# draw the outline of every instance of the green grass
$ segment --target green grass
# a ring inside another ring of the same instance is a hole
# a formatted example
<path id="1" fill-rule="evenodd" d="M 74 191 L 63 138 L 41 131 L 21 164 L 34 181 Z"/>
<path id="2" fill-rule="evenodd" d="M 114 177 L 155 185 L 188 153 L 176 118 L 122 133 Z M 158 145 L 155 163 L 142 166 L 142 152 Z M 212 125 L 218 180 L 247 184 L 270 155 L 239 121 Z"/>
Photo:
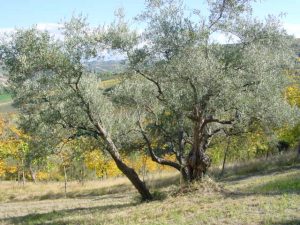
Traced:
<path id="1" fill-rule="evenodd" d="M 16 112 L 16 107 L 15 109 L 12 105 L 12 98 L 10 94 L 1 94 L 0 97 L 0 113 L 5 113 Z"/>
<path id="2" fill-rule="evenodd" d="M 109 89 L 115 86 L 119 83 L 120 83 L 120 80 L 117 78 L 112 78 L 114 79 L 110 79 L 102 81 L 101 80 L 100 87 L 100 88 L 107 89 Z"/>
<path id="3" fill-rule="evenodd" d="M 291 174 L 285 177 L 280 178 L 272 180 L 266 183 L 265 183 L 251 189 L 257 193 L 276 193 L 280 194 L 289 193 L 296 193 L 300 194 L 300 173 L 296 173 L 298 174 Z"/>
<path id="4" fill-rule="evenodd" d="M 290 165 L 287 161 L 287 165 L 283 166 L 283 162 L 276 169 L 275 164 L 266 171 L 259 173 L 255 172 L 238 176 L 234 175 L 228 175 L 221 181 L 217 182 L 207 177 L 202 183 L 196 183 L 189 186 L 180 186 L 177 174 L 161 175 L 157 174 L 147 178 L 146 183 L 156 195 L 158 200 L 146 203 L 141 203 L 136 192 L 126 179 L 122 178 L 88 183 L 84 186 L 74 183 L 70 186 L 69 198 L 65 199 L 60 196 L 56 199 L 50 199 L 56 194 L 63 193 L 63 183 L 29 185 L 24 188 L 14 186 L 9 188 L 9 182 L 4 186 L 0 184 L 0 188 L 8 195 L 14 193 L 18 196 L 14 199 L 0 204 L 0 224 L 116 224 L 120 225 L 125 224 L 207 224 L 259 224 L 263 225 L 300 224 L 300 195 L 299 191 L 300 177 L 300 165 L 299 161 Z M 25 198 L 21 201 L 15 202 L 18 198 L 22 198 L 23 194 Z M 260 163 L 269 164 L 268 160 Z"/>
<path id="5" fill-rule="evenodd" d="M 0 103 L 8 102 L 12 101 L 12 98 L 10 94 L 1 94 L 0 97 Z"/>

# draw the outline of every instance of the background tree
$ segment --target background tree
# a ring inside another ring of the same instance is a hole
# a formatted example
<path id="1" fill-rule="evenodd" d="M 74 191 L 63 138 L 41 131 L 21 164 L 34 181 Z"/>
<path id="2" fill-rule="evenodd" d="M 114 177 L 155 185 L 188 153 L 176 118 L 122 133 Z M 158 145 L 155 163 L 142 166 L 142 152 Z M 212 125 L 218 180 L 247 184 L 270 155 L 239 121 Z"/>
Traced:
<path id="1" fill-rule="evenodd" d="M 23 183 L 24 186 L 26 179 L 26 174 L 29 173 L 32 180 L 35 181 L 35 174 L 32 168 L 34 164 L 35 160 L 32 156 L 32 152 L 33 153 L 29 147 L 30 137 L 25 133 L 21 130 L 16 127 L 16 119 L 18 118 L 14 114 L 5 117 L 1 117 L 1 128 L 0 151 L 0 158 L 3 163 L 2 164 L 4 171 L 9 174 L 13 177 L 17 177 L 18 181 Z"/>

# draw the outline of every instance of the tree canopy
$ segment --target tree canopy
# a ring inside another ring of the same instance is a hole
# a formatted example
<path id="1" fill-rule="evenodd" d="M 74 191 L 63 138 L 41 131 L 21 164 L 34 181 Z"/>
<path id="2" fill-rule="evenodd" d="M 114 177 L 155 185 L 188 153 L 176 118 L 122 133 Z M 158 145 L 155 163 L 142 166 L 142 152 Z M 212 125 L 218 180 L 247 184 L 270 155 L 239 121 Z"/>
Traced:
<path id="1" fill-rule="evenodd" d="M 291 107 L 285 99 L 284 91 L 291 81 L 287 75 L 287 70 L 295 65 L 295 56 L 291 48 L 292 40 L 280 26 L 279 21 L 273 17 L 268 17 L 265 22 L 258 21 L 249 17 L 250 9 L 249 1 L 215 1 L 210 4 L 210 17 L 204 18 L 197 13 L 190 15 L 183 6 L 181 1 L 149 1 L 145 12 L 138 17 L 139 20 L 146 22 L 147 26 L 135 48 L 130 48 L 127 52 L 133 75 L 123 84 L 118 91 L 122 97 L 122 103 L 126 102 L 134 108 L 140 110 L 144 118 L 140 120 L 140 130 L 148 146 L 153 159 L 160 163 L 167 164 L 181 170 L 186 169 L 185 177 L 190 180 L 202 177 L 210 163 L 208 157 L 205 153 L 212 138 L 220 133 L 241 132 L 246 132 L 251 125 L 258 123 L 262 126 L 272 128 L 285 124 L 292 123 L 297 113 L 297 107 Z M 154 134 L 163 144 L 167 143 L 176 156 L 179 164 L 174 164 L 156 156 L 150 144 Z M 219 43 L 213 40 L 215 35 L 225 34 L 232 43 Z M 146 121 L 151 121 L 148 126 L 143 127 Z M 118 30 L 113 34 L 118 36 Z"/>

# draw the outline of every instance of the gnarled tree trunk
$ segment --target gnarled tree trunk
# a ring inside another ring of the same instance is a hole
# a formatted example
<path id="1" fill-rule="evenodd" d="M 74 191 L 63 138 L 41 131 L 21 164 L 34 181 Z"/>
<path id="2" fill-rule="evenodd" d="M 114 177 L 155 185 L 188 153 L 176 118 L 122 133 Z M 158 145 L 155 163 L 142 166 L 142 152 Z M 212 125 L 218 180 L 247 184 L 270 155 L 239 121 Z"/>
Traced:
<path id="1" fill-rule="evenodd" d="M 205 153 L 208 143 L 209 136 L 204 132 L 203 125 L 204 122 L 200 119 L 197 119 L 199 120 L 195 122 L 194 131 L 193 143 L 192 148 L 187 157 L 187 164 L 189 179 L 189 181 L 200 180 L 202 179 L 203 175 L 204 175 L 211 164 L 211 160 L 210 159 Z M 197 112 L 197 117 L 199 117 Z"/>
<path id="2" fill-rule="evenodd" d="M 211 165 L 211 161 L 209 157 L 205 154 L 205 150 L 201 148 L 197 148 L 191 150 L 188 156 L 187 162 L 187 166 L 188 170 L 189 181 L 200 180 L 202 179 L 207 170 L 210 166 Z"/>
<path id="3" fill-rule="evenodd" d="M 101 138 L 107 143 L 108 147 L 108 151 L 115 162 L 118 168 L 131 182 L 138 191 L 140 194 L 142 198 L 142 200 L 152 200 L 153 198 L 150 192 L 143 181 L 139 178 L 138 174 L 136 173 L 134 169 L 125 164 L 122 160 L 118 150 L 110 136 L 103 127 L 99 124 L 98 123 L 97 128 L 101 134 Z"/>
<path id="4" fill-rule="evenodd" d="M 142 198 L 142 200 L 152 200 L 152 196 L 145 184 L 139 177 L 137 173 L 136 173 L 134 169 L 126 165 L 120 158 L 115 156 L 116 155 L 111 154 L 117 166 L 122 172 L 131 182 L 138 191 L 140 194 Z"/>

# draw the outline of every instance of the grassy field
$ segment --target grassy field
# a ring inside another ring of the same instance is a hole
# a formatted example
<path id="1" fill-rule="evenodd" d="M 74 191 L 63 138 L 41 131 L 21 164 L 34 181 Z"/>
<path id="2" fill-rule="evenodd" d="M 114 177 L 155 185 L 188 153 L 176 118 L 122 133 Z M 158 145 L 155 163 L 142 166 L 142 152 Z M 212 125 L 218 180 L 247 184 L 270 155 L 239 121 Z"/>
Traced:
<path id="1" fill-rule="evenodd" d="M 49 183 L 27 184 L 23 187 L 13 182 L 0 182 L 0 224 L 271 224 L 300 225 L 300 162 L 294 160 L 294 163 L 267 169 L 260 173 L 246 173 L 238 176 L 230 174 L 216 182 L 207 176 L 202 183 L 197 183 L 188 187 L 180 185 L 179 175 L 175 173 L 154 174 L 147 177 L 146 182 L 154 192 L 157 200 L 146 203 L 141 203 L 137 194 L 125 178 L 119 178 L 102 181 L 87 182 L 83 185 L 76 182 L 70 183 L 68 189 L 68 198 L 64 198 L 63 183 Z M 257 163 L 262 164 L 259 160 Z"/>
<path id="2" fill-rule="evenodd" d="M 0 113 L 6 113 L 15 112 L 16 110 L 12 105 L 12 99 L 10 94 L 1 94 L 0 97 Z"/>
<path id="3" fill-rule="evenodd" d="M 115 79 L 110 79 L 102 81 L 101 80 L 100 87 L 100 88 L 105 89 L 109 89 L 113 87 L 119 83 L 120 83 L 120 80 L 117 78 L 113 78 Z"/>
<path id="4" fill-rule="evenodd" d="M 9 94 L 4 94 L 0 95 L 0 103 L 9 102 L 13 101 L 12 100 L 11 95 Z"/>

